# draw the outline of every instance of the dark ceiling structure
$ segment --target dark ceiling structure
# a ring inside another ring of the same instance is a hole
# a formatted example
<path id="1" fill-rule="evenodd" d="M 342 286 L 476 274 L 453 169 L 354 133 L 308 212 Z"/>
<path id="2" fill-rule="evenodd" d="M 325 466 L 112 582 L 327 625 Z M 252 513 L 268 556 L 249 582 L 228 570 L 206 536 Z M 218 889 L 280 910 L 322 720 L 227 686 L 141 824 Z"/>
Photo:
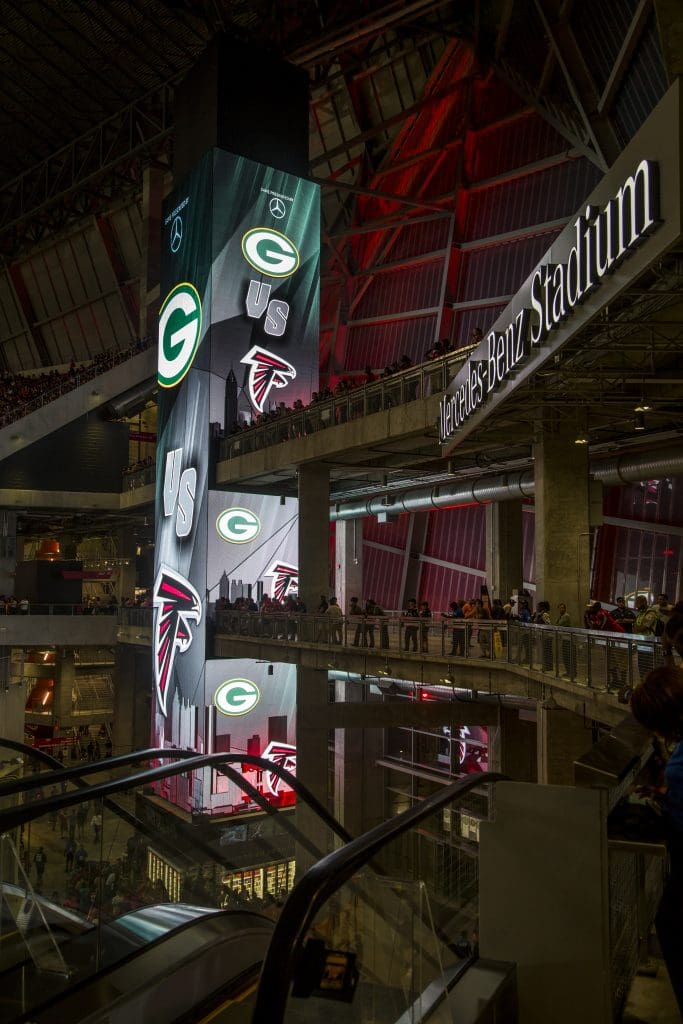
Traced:
<path id="1" fill-rule="evenodd" d="M 0 365 L 23 370 L 128 344 L 136 332 L 138 224 L 144 168 L 153 165 L 171 173 L 174 87 L 217 33 L 227 33 L 284 56 L 310 73 L 310 175 L 322 183 L 323 267 L 321 314 L 321 370 L 332 381 L 390 361 L 405 350 L 415 362 L 440 335 L 464 344 L 473 325 L 492 322 L 683 68 L 680 0 L 362 0 L 177 0 L 165 4 L 157 0 L 2 0 L 0 11 L 0 247 L 7 287 L 0 280 L 0 315 L 11 302 L 19 311 L 0 323 Z M 633 406 L 646 394 L 651 441 L 678 436 L 683 428 L 683 377 L 680 372 L 683 254 L 674 252 L 569 345 L 566 351 L 462 447 L 463 468 L 500 437 L 530 458 L 535 423 L 548 406 L 565 418 L 586 411 L 591 444 L 624 449 L 633 439 Z M 91 294 L 64 296 L 53 310 L 43 300 L 64 253 L 49 247 L 87 223 L 97 223 L 98 256 L 91 239 L 66 256 L 101 282 Z M 406 483 L 446 471 L 433 432 L 400 467 Z M 85 310 L 109 324 L 96 336 L 54 326 L 75 310 L 80 325 Z M 346 494 L 374 479 L 349 467 Z"/>

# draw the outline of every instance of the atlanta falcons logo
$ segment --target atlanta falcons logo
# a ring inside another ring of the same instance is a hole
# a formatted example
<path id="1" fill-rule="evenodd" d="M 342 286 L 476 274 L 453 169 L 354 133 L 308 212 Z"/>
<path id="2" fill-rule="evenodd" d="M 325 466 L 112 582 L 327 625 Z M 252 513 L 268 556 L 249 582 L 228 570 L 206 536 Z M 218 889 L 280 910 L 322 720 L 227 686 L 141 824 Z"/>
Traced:
<path id="1" fill-rule="evenodd" d="M 285 388 L 296 376 L 296 369 L 289 363 L 266 349 L 254 345 L 240 361 L 249 366 L 248 385 L 249 396 L 252 404 L 259 413 L 263 412 L 271 388 Z"/>
<path id="2" fill-rule="evenodd" d="M 278 601 L 282 601 L 290 591 L 298 591 L 298 578 L 299 572 L 298 568 L 281 562 L 275 562 L 263 575 L 267 577 L 273 577 L 272 597 Z"/>
<path id="3" fill-rule="evenodd" d="M 190 621 L 198 626 L 202 618 L 201 600 L 193 586 L 186 579 L 170 568 L 161 564 L 154 586 L 153 603 L 155 610 L 154 643 L 154 672 L 158 703 L 163 714 L 167 715 L 167 702 L 176 652 L 183 653 L 190 647 L 193 637 Z"/>
<path id="4" fill-rule="evenodd" d="M 286 743 L 273 741 L 266 747 L 261 756 L 293 774 L 296 775 L 296 747 Z M 284 791 L 288 791 L 290 787 L 275 773 L 266 770 L 264 774 L 265 787 L 276 798 Z"/>

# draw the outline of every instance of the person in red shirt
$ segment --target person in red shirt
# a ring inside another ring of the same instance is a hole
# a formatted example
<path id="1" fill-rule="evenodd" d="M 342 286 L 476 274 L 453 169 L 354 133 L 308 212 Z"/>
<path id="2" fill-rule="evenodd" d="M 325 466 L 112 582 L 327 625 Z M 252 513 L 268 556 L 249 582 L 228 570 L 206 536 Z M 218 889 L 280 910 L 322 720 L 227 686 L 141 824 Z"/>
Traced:
<path id="1" fill-rule="evenodd" d="M 626 679 L 628 652 L 624 645 L 617 642 L 608 642 L 607 651 L 608 686 L 615 689 L 620 689 L 626 684 Z M 587 608 L 584 618 L 585 624 L 588 629 L 624 634 L 626 630 L 607 610 L 603 609 L 600 602 L 594 602 Z"/>
<path id="2" fill-rule="evenodd" d="M 607 610 L 603 609 L 601 603 L 597 602 L 589 602 L 584 617 L 584 621 L 586 628 L 596 630 L 601 630 L 619 633 L 626 633 L 625 629 Z"/>

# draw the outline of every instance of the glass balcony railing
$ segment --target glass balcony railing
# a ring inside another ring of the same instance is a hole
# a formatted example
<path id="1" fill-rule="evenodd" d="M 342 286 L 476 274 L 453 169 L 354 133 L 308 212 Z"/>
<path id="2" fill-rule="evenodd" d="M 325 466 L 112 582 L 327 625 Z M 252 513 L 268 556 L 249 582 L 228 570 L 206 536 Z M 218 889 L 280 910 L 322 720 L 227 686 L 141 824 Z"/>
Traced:
<path id="1" fill-rule="evenodd" d="M 311 644 L 328 648 L 330 652 L 364 650 L 414 660 L 436 658 L 455 665 L 461 661 L 502 663 L 527 669 L 595 690 L 617 692 L 634 685 L 650 671 L 662 663 L 662 648 L 657 638 L 635 635 L 490 620 L 458 620 L 436 616 L 427 621 L 395 615 L 362 617 L 254 612 L 219 610 L 216 614 L 216 636 L 245 637 L 288 644 Z"/>

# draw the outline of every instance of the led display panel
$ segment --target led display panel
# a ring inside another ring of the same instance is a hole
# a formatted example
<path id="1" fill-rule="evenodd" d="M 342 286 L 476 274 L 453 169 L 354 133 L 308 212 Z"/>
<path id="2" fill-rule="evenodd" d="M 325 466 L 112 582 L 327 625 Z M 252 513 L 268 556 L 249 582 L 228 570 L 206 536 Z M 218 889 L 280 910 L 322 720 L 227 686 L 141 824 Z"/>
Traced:
<path id="1" fill-rule="evenodd" d="M 319 188 L 307 180 L 214 148 L 206 154 L 183 185 L 172 194 L 164 205 L 158 369 L 158 425 L 153 649 L 154 699 L 152 742 L 210 752 L 223 742 L 210 725 L 214 711 L 231 720 L 230 749 L 245 751 L 263 753 L 273 741 L 277 757 L 293 758 L 295 694 L 284 667 L 259 682 L 261 665 L 238 669 L 232 659 L 212 659 L 216 601 L 246 597 L 256 601 L 264 594 L 281 598 L 296 591 L 298 582 L 297 503 L 290 498 L 284 506 L 278 497 L 221 491 L 212 486 L 220 436 L 271 411 L 281 403 L 290 408 L 297 399 L 308 402 L 318 383 L 319 259 Z M 205 782 L 202 791 L 182 794 L 178 782 L 169 798 L 208 808 L 227 802 Z M 257 714 L 274 704 L 280 707 L 278 734 L 273 740 Z M 282 799 L 262 778 L 259 783 L 272 800 Z M 235 680 L 247 680 L 255 688 L 237 683 L 216 694 L 218 688 Z M 242 714 L 232 716 L 220 708 L 243 707 Z"/>

